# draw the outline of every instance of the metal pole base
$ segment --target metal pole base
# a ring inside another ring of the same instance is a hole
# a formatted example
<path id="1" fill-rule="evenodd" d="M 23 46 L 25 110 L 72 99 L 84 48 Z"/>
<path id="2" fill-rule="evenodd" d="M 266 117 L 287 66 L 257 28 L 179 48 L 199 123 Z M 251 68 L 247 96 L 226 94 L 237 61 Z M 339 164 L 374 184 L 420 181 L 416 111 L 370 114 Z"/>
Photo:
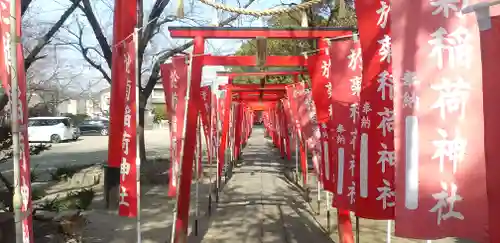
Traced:
<path id="1" fill-rule="evenodd" d="M 317 215 L 320 215 L 321 213 L 321 203 L 318 199 L 317 204 Z"/>
<path id="2" fill-rule="evenodd" d="M 359 222 L 359 218 L 357 215 L 355 219 L 356 227 L 356 243 L 357 243 L 361 242 L 359 241 L 360 239 L 360 234 L 359 230 L 360 232 Z"/>
<path id="3" fill-rule="evenodd" d="M 195 237 L 196 236 L 198 236 L 198 227 L 199 229 L 198 224 L 198 219 L 195 219 L 194 230 Z"/>
<path id="4" fill-rule="evenodd" d="M 309 203 L 311 202 L 310 197 L 310 188 L 306 186 L 304 192 L 304 197 L 305 201 Z"/>
<path id="5" fill-rule="evenodd" d="M 209 192 L 208 205 L 208 215 L 211 216 L 212 210 L 212 192 Z"/>
<path id="6" fill-rule="evenodd" d="M 219 197 L 220 186 L 221 182 L 220 184 L 220 179 L 219 177 L 216 187 L 216 202 L 218 205 L 219 201 Z"/>
<path id="7" fill-rule="evenodd" d="M 120 168 L 106 166 L 105 164 L 104 169 L 104 189 L 105 205 L 106 209 L 114 209 L 118 208 L 119 196 L 118 198 L 119 193 L 120 177 Z"/>
<path id="8" fill-rule="evenodd" d="M 331 213 L 329 209 L 327 212 L 327 231 L 330 235 L 331 233 Z"/>

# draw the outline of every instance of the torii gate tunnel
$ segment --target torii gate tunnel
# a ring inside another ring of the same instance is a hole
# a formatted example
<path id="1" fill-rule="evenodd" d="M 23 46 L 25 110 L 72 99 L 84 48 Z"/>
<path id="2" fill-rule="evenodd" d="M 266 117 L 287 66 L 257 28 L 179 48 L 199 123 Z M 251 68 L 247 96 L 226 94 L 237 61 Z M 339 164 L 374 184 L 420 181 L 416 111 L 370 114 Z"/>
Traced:
<path id="1" fill-rule="evenodd" d="M 247 104 L 248 107 L 253 110 L 264 110 L 266 106 L 270 108 L 270 104 L 274 104 L 284 97 L 286 93 L 285 84 L 265 84 L 265 77 L 277 75 L 283 76 L 288 75 L 292 75 L 297 82 L 298 80 L 298 75 L 303 74 L 305 71 L 271 71 L 267 72 L 218 72 L 216 76 L 225 76 L 229 77 L 229 81 L 227 85 L 220 86 L 219 89 L 226 90 L 225 103 L 225 107 L 230 107 L 233 100 L 236 101 Z M 227 136 L 227 131 L 229 130 L 230 116 L 230 112 L 225 112 L 223 122 L 223 131 L 221 141 L 221 146 L 219 151 L 219 155 L 222 155 L 226 148 Z M 260 84 L 232 84 L 232 78 L 237 77 L 238 76 L 252 76 L 263 77 Z M 238 157 L 241 150 L 239 138 L 241 137 L 240 127 L 237 127 L 235 138 L 239 141 L 235 141 L 235 153 Z"/>
<path id="2" fill-rule="evenodd" d="M 200 95 L 200 89 L 202 77 L 202 69 L 204 65 L 241 66 L 256 66 L 257 62 L 256 56 L 235 56 L 229 57 L 204 55 L 205 45 L 205 40 L 217 38 L 228 39 L 253 39 L 257 37 L 284 39 L 315 39 L 332 38 L 351 35 L 354 29 L 350 28 L 333 28 L 329 27 L 321 28 L 283 28 L 255 27 L 237 28 L 215 27 L 169 27 L 170 35 L 173 38 L 193 38 L 193 60 L 191 64 L 191 85 L 189 93 L 189 97 L 195 97 Z M 187 233 L 189 218 L 191 181 L 193 170 L 193 162 L 194 157 L 193 148 L 189 146 L 183 146 L 182 176 L 180 180 L 178 201 L 177 206 L 178 211 L 175 220 L 174 243 L 183 243 L 187 241 Z M 195 103 L 190 101 L 187 105 L 186 123 L 185 130 L 185 144 L 196 144 L 196 131 L 198 111 Z M 267 56 L 263 66 L 275 66 L 302 67 L 307 65 L 305 57 Z M 225 140 L 221 140 L 221 145 L 225 144 Z"/>

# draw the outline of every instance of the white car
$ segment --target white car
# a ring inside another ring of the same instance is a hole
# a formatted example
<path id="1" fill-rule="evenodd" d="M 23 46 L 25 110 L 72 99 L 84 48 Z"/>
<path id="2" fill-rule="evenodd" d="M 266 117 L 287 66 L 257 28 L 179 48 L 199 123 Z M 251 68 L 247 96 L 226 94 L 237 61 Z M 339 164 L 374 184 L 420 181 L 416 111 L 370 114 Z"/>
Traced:
<path id="1" fill-rule="evenodd" d="M 28 119 L 28 136 L 30 142 L 42 142 L 59 143 L 63 141 L 72 140 L 77 139 L 79 135 L 70 117 L 33 117 Z"/>

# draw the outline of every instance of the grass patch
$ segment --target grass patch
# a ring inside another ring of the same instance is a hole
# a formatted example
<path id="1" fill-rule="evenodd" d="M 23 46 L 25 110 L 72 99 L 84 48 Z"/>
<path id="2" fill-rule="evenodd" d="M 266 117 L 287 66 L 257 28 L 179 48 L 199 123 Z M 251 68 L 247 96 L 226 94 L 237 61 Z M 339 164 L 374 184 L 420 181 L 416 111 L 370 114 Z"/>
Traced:
<path id="1" fill-rule="evenodd" d="M 68 192 L 64 198 L 56 197 L 51 200 L 46 200 L 39 208 L 44 210 L 49 211 L 59 212 L 67 210 L 87 210 L 90 206 L 94 198 L 96 193 L 91 189 L 83 189 L 79 191 L 73 192 Z"/>

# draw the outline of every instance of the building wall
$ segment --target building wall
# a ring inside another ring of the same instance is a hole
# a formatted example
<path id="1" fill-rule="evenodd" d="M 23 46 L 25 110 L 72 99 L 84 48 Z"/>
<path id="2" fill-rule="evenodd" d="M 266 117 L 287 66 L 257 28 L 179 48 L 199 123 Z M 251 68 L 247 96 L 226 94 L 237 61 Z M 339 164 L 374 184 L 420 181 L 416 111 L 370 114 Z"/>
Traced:
<path id="1" fill-rule="evenodd" d="M 110 95 L 110 90 L 108 89 L 107 91 L 103 92 L 101 92 L 100 97 L 100 103 L 99 101 L 100 108 L 103 112 L 107 112 L 109 113 Z"/>
<path id="2" fill-rule="evenodd" d="M 57 112 L 60 114 L 65 113 L 78 114 L 78 107 L 77 100 L 71 99 L 63 101 L 57 106 Z"/>

